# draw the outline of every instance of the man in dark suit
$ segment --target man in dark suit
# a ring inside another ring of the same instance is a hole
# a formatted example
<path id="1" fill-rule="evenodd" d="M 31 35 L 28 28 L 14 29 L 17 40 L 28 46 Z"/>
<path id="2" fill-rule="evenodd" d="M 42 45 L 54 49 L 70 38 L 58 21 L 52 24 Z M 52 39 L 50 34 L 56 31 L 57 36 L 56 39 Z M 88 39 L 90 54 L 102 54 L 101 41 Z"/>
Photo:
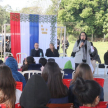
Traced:
<path id="1" fill-rule="evenodd" d="M 43 54 L 43 50 L 39 48 L 39 47 L 38 43 L 35 43 L 34 46 L 35 48 L 31 50 L 31 56 L 34 57 L 43 57 L 44 55 Z"/>

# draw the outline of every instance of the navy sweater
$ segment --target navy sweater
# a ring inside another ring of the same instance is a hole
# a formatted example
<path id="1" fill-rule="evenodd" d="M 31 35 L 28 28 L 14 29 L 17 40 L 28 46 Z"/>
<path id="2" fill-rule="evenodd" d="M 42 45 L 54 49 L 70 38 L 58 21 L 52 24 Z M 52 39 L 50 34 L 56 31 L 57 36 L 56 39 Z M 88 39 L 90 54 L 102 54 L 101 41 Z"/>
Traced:
<path id="1" fill-rule="evenodd" d="M 47 103 L 58 104 L 62 104 L 69 103 L 68 98 L 68 88 L 65 86 L 67 90 L 67 96 L 60 98 L 51 98 L 49 102 Z"/>
<path id="2" fill-rule="evenodd" d="M 72 90 L 74 86 L 74 84 L 70 86 L 69 89 L 69 96 L 68 94 L 69 103 L 73 103 L 75 107 L 75 108 L 79 108 L 80 105 L 81 107 L 81 105 L 77 98 L 73 93 Z M 104 95 L 103 88 L 101 87 L 100 100 L 100 101 L 104 101 Z"/>

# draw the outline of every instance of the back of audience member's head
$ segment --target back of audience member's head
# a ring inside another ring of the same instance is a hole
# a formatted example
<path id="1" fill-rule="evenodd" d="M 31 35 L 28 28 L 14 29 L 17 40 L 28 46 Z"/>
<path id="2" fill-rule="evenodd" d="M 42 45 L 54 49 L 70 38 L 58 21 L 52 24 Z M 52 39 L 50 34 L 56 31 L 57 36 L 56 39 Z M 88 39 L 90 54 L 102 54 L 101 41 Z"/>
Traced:
<path id="1" fill-rule="evenodd" d="M 96 82 L 92 80 L 85 80 L 85 81 L 81 78 L 77 78 L 77 79 L 73 88 L 73 92 L 77 97 L 79 100 L 83 105 L 84 106 L 90 107 L 94 107 L 99 103 L 100 99 L 99 95 L 100 95 L 101 90 L 100 85 Z"/>
<path id="2" fill-rule="evenodd" d="M 2 59 L 1 61 L 0 59 L 0 65 L 4 64 L 3 63 Z"/>
<path id="3" fill-rule="evenodd" d="M 33 57 L 32 56 L 28 56 L 25 60 L 25 64 L 29 64 L 27 65 L 31 64 L 35 64 L 35 61 Z"/>
<path id="4" fill-rule="evenodd" d="M 40 75 L 33 75 L 28 81 L 22 93 L 20 100 L 20 104 L 22 107 L 23 108 L 45 108 L 46 105 L 50 99 L 50 93 L 45 81 L 44 80 Z"/>
<path id="5" fill-rule="evenodd" d="M 45 66 L 43 72 L 42 73 L 42 77 L 43 77 L 47 84 L 51 94 L 51 98 L 59 98 L 67 96 L 67 89 L 64 85 L 62 81 L 62 75 L 59 67 L 57 63 L 53 62 L 48 62 Z"/>
<path id="6" fill-rule="evenodd" d="M 47 62 L 47 59 L 43 58 L 41 58 L 40 57 L 39 62 L 42 66 L 45 66 Z"/>
<path id="7" fill-rule="evenodd" d="M 55 62 L 55 59 L 51 58 L 50 59 L 49 57 L 48 62 Z"/>
<path id="8" fill-rule="evenodd" d="M 75 83 L 76 79 L 79 77 L 83 78 L 85 80 L 93 80 L 93 75 L 91 69 L 89 65 L 84 63 L 82 63 L 76 68 L 75 75 L 74 76 L 71 84 Z"/>
<path id="9" fill-rule="evenodd" d="M 32 56 L 28 56 L 28 57 L 24 59 L 24 62 L 22 67 L 22 71 L 24 71 L 28 70 L 28 66 L 31 64 L 35 64 L 35 61 L 33 57 Z"/>
<path id="10" fill-rule="evenodd" d="M 12 72 L 14 72 L 18 70 L 18 65 L 16 60 L 12 57 L 8 57 L 6 60 L 5 64 L 10 68 Z"/>
<path id="11" fill-rule="evenodd" d="M 14 77 L 13 79 L 12 73 L 9 67 L 5 65 L 1 65 L 0 68 L 0 104 L 3 103 L 4 103 L 10 107 L 8 108 L 14 108 L 14 106 L 16 99 L 15 92 L 16 88 L 14 87 L 16 87 Z"/>

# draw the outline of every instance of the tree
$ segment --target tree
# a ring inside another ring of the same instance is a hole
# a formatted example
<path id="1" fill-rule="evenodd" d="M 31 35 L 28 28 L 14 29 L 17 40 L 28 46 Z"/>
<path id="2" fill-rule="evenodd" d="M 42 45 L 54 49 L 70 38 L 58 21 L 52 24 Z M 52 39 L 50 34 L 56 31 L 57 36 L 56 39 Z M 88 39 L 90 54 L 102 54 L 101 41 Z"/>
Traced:
<path id="1" fill-rule="evenodd" d="M 50 0 L 52 1 L 52 5 L 50 5 L 46 12 L 46 14 L 51 15 L 58 15 L 58 13 L 60 2 L 62 0 Z"/>
<path id="2" fill-rule="evenodd" d="M 107 0 L 62 0 L 60 4 L 60 6 L 58 14 L 58 20 L 64 24 L 67 28 L 67 32 L 71 34 L 79 34 L 79 32 L 83 30 L 84 31 L 90 36 L 93 35 L 96 37 L 103 37 L 103 26 L 105 19 L 105 15 L 107 12 L 108 5 Z"/>
<path id="3" fill-rule="evenodd" d="M 31 14 L 42 14 L 42 8 L 40 7 L 35 6 L 31 7 L 26 7 L 21 10 L 20 13 Z"/>
<path id="4" fill-rule="evenodd" d="M 10 22 L 10 13 L 12 9 L 10 9 L 12 8 L 8 5 L 4 7 L 0 6 L 0 32 L 2 32 L 2 25 L 5 24 L 9 24 Z M 7 32 L 9 32 L 10 28 L 11 27 L 7 27 Z"/>

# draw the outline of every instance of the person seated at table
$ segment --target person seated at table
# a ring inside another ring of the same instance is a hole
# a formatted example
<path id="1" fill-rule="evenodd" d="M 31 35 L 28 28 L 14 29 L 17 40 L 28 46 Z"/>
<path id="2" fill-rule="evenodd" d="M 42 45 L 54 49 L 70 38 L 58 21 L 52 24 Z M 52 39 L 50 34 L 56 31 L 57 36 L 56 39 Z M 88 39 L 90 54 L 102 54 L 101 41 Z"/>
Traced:
<path id="1" fill-rule="evenodd" d="M 79 65 L 78 64 L 77 70 L 76 68 L 75 74 L 70 85 L 69 89 L 68 100 L 69 98 L 69 103 L 73 103 L 75 107 L 75 108 L 79 108 L 79 107 L 81 104 L 78 100 L 76 96 L 76 94 L 75 96 L 72 90 L 74 86 L 77 79 L 78 77 L 79 79 L 79 77 L 84 79 L 85 80 L 93 80 L 93 74 L 91 70 L 91 69 L 88 64 L 82 63 Z M 104 94 L 103 89 L 100 85 L 101 90 L 100 95 L 100 101 L 104 101 Z"/>
<path id="2" fill-rule="evenodd" d="M 79 107 L 82 108 L 91 108 L 89 107 L 96 108 L 94 107 L 98 108 L 96 107 L 100 101 L 100 94 L 101 90 L 100 85 L 96 82 L 92 80 L 84 80 L 81 78 L 77 78 L 76 82 L 75 83 L 73 88 L 73 92 L 77 97 L 79 101 L 79 102 L 83 105 Z"/>
<path id="3" fill-rule="evenodd" d="M 6 106 L 6 108 L 14 108 L 14 105 L 18 103 L 19 103 L 20 98 L 21 94 L 21 91 L 17 89 L 16 88 L 16 83 L 12 75 L 11 69 L 7 66 L 5 65 L 1 65 L 0 68 L 0 104 L 5 104 Z"/>
<path id="4" fill-rule="evenodd" d="M 43 50 L 39 48 L 39 44 L 37 43 L 35 43 L 34 46 L 35 48 L 31 50 L 31 56 L 34 57 L 43 57 L 44 56 L 43 51 Z"/>
<path id="5" fill-rule="evenodd" d="M 48 62 L 45 66 L 43 71 L 42 74 L 43 79 L 46 81 L 48 87 L 51 94 L 51 100 L 50 98 L 49 103 L 54 103 L 59 104 L 68 103 L 68 88 L 63 84 L 62 79 L 62 75 L 59 67 L 57 63 L 53 62 Z"/>
<path id="6" fill-rule="evenodd" d="M 64 72 L 64 79 L 72 79 L 72 72 L 75 70 L 72 69 L 72 65 L 70 60 L 68 61 L 67 61 L 65 65 L 63 70 Z"/>
<path id="7" fill-rule="evenodd" d="M 41 58 L 40 57 L 39 62 L 42 66 L 41 69 L 42 72 L 47 62 L 47 59 L 43 58 Z"/>
<path id="8" fill-rule="evenodd" d="M 59 57 L 59 54 L 57 48 L 56 50 L 53 43 L 50 43 L 50 48 L 47 49 L 46 52 L 45 56 L 50 57 Z"/>
<path id="9" fill-rule="evenodd" d="M 50 93 L 45 81 L 44 80 L 41 76 L 36 74 L 37 75 L 33 75 L 28 81 L 28 82 L 25 87 L 22 93 L 20 100 L 20 104 L 22 108 L 47 108 L 46 106 L 48 102 L 50 99 Z"/>

